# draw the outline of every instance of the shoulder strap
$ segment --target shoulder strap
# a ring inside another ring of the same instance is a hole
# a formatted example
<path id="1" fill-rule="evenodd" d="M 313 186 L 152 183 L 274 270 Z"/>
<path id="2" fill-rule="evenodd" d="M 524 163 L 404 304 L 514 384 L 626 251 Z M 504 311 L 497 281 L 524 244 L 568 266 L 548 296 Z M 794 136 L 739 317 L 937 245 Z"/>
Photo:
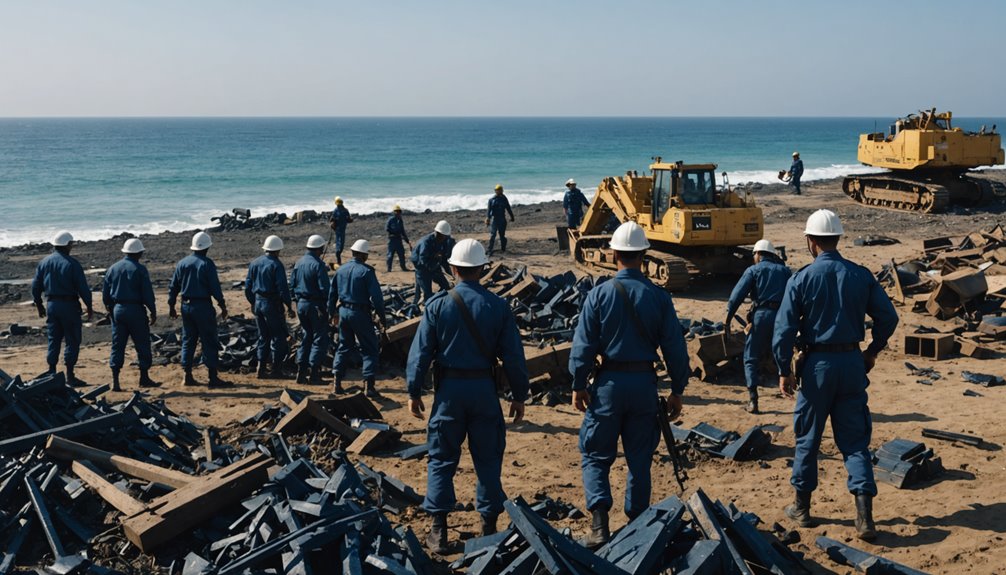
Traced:
<path id="1" fill-rule="evenodd" d="M 493 363 L 496 358 L 495 354 L 490 352 L 477 327 L 473 317 L 470 311 L 458 293 L 452 287 L 448 292 L 451 297 L 458 307 L 464 320 L 468 330 L 475 341 L 481 353 Z"/>
<path id="2" fill-rule="evenodd" d="M 638 334 L 644 338 L 648 343 L 654 344 L 649 333 L 638 314 L 623 284 L 613 277 L 611 281 L 615 287 L 627 311 L 634 323 Z"/>

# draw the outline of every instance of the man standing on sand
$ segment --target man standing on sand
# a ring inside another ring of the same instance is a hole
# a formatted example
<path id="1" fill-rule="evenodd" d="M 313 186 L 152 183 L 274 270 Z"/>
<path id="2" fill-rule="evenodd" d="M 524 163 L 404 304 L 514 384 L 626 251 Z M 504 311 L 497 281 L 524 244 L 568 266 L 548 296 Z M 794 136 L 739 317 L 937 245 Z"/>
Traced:
<path id="1" fill-rule="evenodd" d="M 610 540 L 608 513 L 613 503 L 609 478 L 610 469 L 616 458 L 620 437 L 628 469 L 625 495 L 624 512 L 632 520 L 649 507 L 651 491 L 650 471 L 653 454 L 658 442 L 658 384 L 655 366 L 659 348 L 671 380 L 671 393 L 668 399 L 668 417 L 673 420 L 682 410 L 682 397 L 690 372 L 685 342 L 670 294 L 651 283 L 640 271 L 649 243 L 642 228 L 633 221 L 618 226 L 610 241 L 618 271 L 613 279 L 597 286 L 588 293 L 574 335 L 568 368 L 573 377 L 573 404 L 577 410 L 585 413 L 580 432 L 581 465 L 587 508 L 592 514 L 592 532 L 582 543 L 594 549 Z M 598 356 L 602 358 L 592 385 L 587 387 Z"/>
<path id="2" fill-rule="evenodd" d="M 196 344 L 202 342 L 202 360 L 209 373 L 208 387 L 227 387 L 232 384 L 218 377 L 218 340 L 216 314 L 211 301 L 211 297 L 217 301 L 222 319 L 226 320 L 228 314 L 215 263 L 206 255 L 212 243 L 210 236 L 204 232 L 198 232 L 193 236 L 190 248 L 193 253 L 179 261 L 169 283 L 168 303 L 170 318 L 177 318 L 176 302 L 180 294 L 182 299 L 182 341 L 181 364 L 184 371 L 183 386 L 198 385 L 192 374 Z"/>
<path id="3" fill-rule="evenodd" d="M 481 518 L 481 536 L 496 533 L 497 520 L 506 499 L 501 480 L 506 428 L 494 380 L 497 358 L 501 358 L 512 393 L 509 411 L 514 423 L 522 421 L 529 388 L 523 345 L 509 305 L 479 283 L 483 267 L 488 263 L 483 246 L 471 238 L 457 242 L 449 260 L 454 275 L 459 281 L 455 289 L 438 293 L 428 302 L 409 352 L 406 373 L 410 412 L 418 419 L 424 418 L 425 407 L 422 396 L 426 375 L 435 359 L 434 398 L 427 433 L 429 447 L 427 492 L 422 508 L 434 518 L 427 545 L 436 554 L 447 554 L 447 515 L 457 506 L 453 480 L 460 460 L 462 443 L 467 439 L 477 479 L 476 506 Z"/>
<path id="4" fill-rule="evenodd" d="M 253 260 L 249 266 L 245 282 L 244 293 L 253 311 L 259 334 L 257 345 L 257 357 L 258 361 L 257 378 L 262 379 L 283 379 L 282 364 L 288 352 L 288 332 L 284 314 L 284 308 L 291 319 L 295 316 L 285 269 L 279 258 L 279 252 L 284 248 L 283 241 L 278 236 L 272 235 L 266 238 L 262 248 L 265 254 Z M 271 363 L 271 373 L 267 367 Z"/>
<path id="5" fill-rule="evenodd" d="M 514 222 L 514 215 L 508 199 L 504 194 L 503 185 L 497 184 L 494 189 L 494 196 L 489 199 L 485 224 L 490 227 L 490 237 L 488 245 L 488 255 L 492 255 L 497 234 L 499 235 L 501 251 L 506 253 L 507 239 L 505 235 L 507 226 L 506 215 L 509 214 L 510 221 Z"/>
<path id="6" fill-rule="evenodd" d="M 886 293 L 869 270 L 842 258 L 836 247 L 844 230 L 836 213 L 821 209 L 808 218 L 805 229 L 806 243 L 814 261 L 793 275 L 789 281 L 776 319 L 772 347 L 780 373 L 779 386 L 785 397 L 797 397 L 794 415 L 795 450 L 791 483 L 795 490 L 795 502 L 785 508 L 786 515 L 803 527 L 814 526 L 810 511 L 812 494 L 818 484 L 818 455 L 826 421 L 830 417 L 835 442 L 842 454 L 848 474 L 847 486 L 855 498 L 856 511 L 855 528 L 859 539 L 872 540 L 877 536 L 872 514 L 872 499 L 877 493 L 870 450 L 872 427 L 867 395 L 868 375 L 898 324 L 898 316 Z M 865 338 L 864 320 L 867 314 L 873 319 L 872 341 L 863 352 L 859 345 Z M 799 342 L 804 356 L 794 375 L 791 365 L 794 347 Z M 798 376 L 801 383 L 797 392 Z"/>
<path id="7" fill-rule="evenodd" d="M 349 211 L 344 207 L 342 197 L 336 196 L 334 200 L 336 206 L 329 218 L 329 224 L 335 235 L 335 253 L 338 266 L 342 264 L 342 260 L 341 255 L 344 248 L 345 236 L 347 225 L 353 221 Z"/>
<path id="8" fill-rule="evenodd" d="M 799 152 L 792 152 L 793 161 L 789 171 L 789 185 L 793 188 L 792 195 L 801 195 L 801 188 L 800 183 L 804 168 Z"/>
<path id="9" fill-rule="evenodd" d="M 415 287 L 413 299 L 413 305 L 418 305 L 421 298 L 424 303 L 432 296 L 432 284 L 435 276 L 440 274 L 443 247 L 451 235 L 451 225 L 444 220 L 440 220 L 436 225 L 434 231 L 421 239 L 417 244 L 411 256 L 415 272 Z M 442 280 L 446 283 L 446 277 Z"/>
<path id="10" fill-rule="evenodd" d="M 42 260 L 37 267 L 31 289 L 33 299 L 39 318 L 46 318 L 48 343 L 47 360 L 49 373 L 55 373 L 61 344 L 65 341 L 64 360 L 67 382 L 73 386 L 87 385 L 75 376 L 74 370 L 78 358 L 82 335 L 81 308 L 78 300 L 84 302 L 89 323 L 93 318 L 92 297 L 81 264 L 70 255 L 73 245 L 73 236 L 67 231 L 61 231 L 55 235 L 52 241 L 54 252 Z M 42 297 L 43 291 L 48 302 L 43 306 Z"/>
<path id="11" fill-rule="evenodd" d="M 388 235 L 387 254 L 387 272 L 391 272 L 394 256 L 397 255 L 399 262 L 402 271 L 408 271 L 405 260 L 403 241 L 412 249 L 412 245 L 407 235 L 402 217 L 402 210 L 399 205 L 395 205 L 393 209 L 393 214 L 388 220 L 386 224 L 386 231 Z"/>
<path id="12" fill-rule="evenodd" d="M 752 301 L 752 308 L 749 314 L 749 329 L 745 342 L 743 359 L 746 383 L 749 395 L 749 402 L 746 407 L 746 411 L 753 414 L 759 414 L 758 397 L 758 387 L 760 383 L 760 364 L 763 357 L 769 350 L 777 312 L 788 280 L 792 273 L 778 256 L 774 247 L 770 241 L 763 239 L 755 243 L 754 250 L 754 265 L 747 268 L 729 297 L 725 322 L 725 337 L 729 334 L 731 322 L 735 313 L 746 298 L 750 297 Z"/>
<path id="13" fill-rule="evenodd" d="M 112 321 L 112 344 L 109 364 L 112 372 L 112 391 L 120 391 L 120 371 L 124 363 L 126 342 L 131 337 L 135 346 L 140 373 L 138 387 L 156 387 L 160 385 L 149 378 L 149 369 L 152 363 L 150 328 L 157 320 L 155 297 L 147 268 L 140 262 L 145 250 L 141 240 L 133 238 L 126 240 L 121 251 L 125 256 L 107 269 L 104 277 L 102 289 L 102 299 Z"/>
<path id="14" fill-rule="evenodd" d="M 580 189 L 576 186 L 576 182 L 572 179 L 568 179 L 566 183 L 567 190 L 564 195 L 563 200 L 563 208 L 567 223 L 567 227 L 571 229 L 579 227 L 583 216 L 583 207 L 589 207 L 589 203 Z"/>
<path id="15" fill-rule="evenodd" d="M 339 340 L 333 366 L 334 378 L 334 393 L 343 394 L 342 382 L 347 370 L 346 364 L 350 354 L 358 345 L 363 359 L 362 375 L 365 381 L 365 395 L 375 399 L 378 395 L 375 384 L 376 372 L 379 360 L 379 339 L 372 320 L 372 311 L 376 311 L 381 329 L 387 323 L 383 296 L 374 268 L 365 263 L 369 256 L 369 242 L 361 239 L 356 241 L 351 247 L 352 260 L 336 271 L 329 294 L 328 309 L 333 324 L 338 328 Z"/>
<path id="16" fill-rule="evenodd" d="M 321 235 L 311 235 L 306 244 L 307 252 L 295 265 L 290 278 L 290 287 L 297 302 L 297 312 L 302 332 L 302 343 L 298 351 L 298 361 L 297 384 L 321 385 L 320 366 L 327 353 L 329 340 L 327 327 L 329 320 L 326 304 L 330 289 L 330 280 L 327 272 L 328 268 L 321 259 L 321 254 L 326 242 Z M 307 378 L 310 369 L 310 379 Z"/>

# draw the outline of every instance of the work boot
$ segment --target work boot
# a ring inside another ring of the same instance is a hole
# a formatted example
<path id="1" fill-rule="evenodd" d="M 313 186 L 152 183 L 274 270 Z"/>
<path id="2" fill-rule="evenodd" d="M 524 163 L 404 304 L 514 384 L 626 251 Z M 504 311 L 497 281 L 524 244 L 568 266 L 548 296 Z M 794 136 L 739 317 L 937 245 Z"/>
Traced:
<path id="1" fill-rule="evenodd" d="M 337 374 L 334 376 L 333 393 L 336 394 L 341 394 L 346 393 L 342 385 L 342 376 Z"/>
<path id="2" fill-rule="evenodd" d="M 319 365 L 311 368 L 309 383 L 311 385 L 322 385 L 321 372 Z"/>
<path id="3" fill-rule="evenodd" d="M 749 401 L 745 407 L 745 411 L 752 414 L 759 414 L 758 396 L 757 391 L 751 390 L 749 392 Z"/>
<path id="4" fill-rule="evenodd" d="M 481 536 L 488 536 L 496 533 L 497 531 L 498 514 L 480 514 L 480 520 Z"/>
<path id="5" fill-rule="evenodd" d="M 120 382 L 120 369 L 112 369 L 112 384 L 111 391 L 121 391 Z"/>
<path id="6" fill-rule="evenodd" d="M 592 519 L 591 534 L 579 542 L 584 546 L 590 549 L 595 549 L 601 547 L 609 541 L 610 536 L 608 510 L 604 509 L 596 509 L 592 511 Z"/>
<path id="7" fill-rule="evenodd" d="M 268 368 L 267 364 L 263 361 L 258 362 L 257 374 L 256 375 L 257 379 L 268 379 L 269 377 L 267 368 Z"/>
<path id="8" fill-rule="evenodd" d="M 154 381 L 150 378 L 148 369 L 141 369 L 139 378 L 138 383 L 139 387 L 144 388 L 160 387 L 161 383 Z"/>
<path id="9" fill-rule="evenodd" d="M 855 501 L 857 514 L 855 520 L 855 526 L 858 538 L 865 541 L 872 541 L 877 537 L 876 529 L 872 515 L 872 496 L 867 494 L 856 494 Z"/>
<path id="10" fill-rule="evenodd" d="M 341 252 L 336 254 L 337 265 L 342 265 L 342 263 Z"/>
<path id="11" fill-rule="evenodd" d="M 215 369 L 209 369 L 209 378 L 207 386 L 212 388 L 215 387 L 228 387 L 233 385 L 233 382 L 226 381 L 220 378 L 218 374 L 218 370 L 214 368 Z"/>
<path id="12" fill-rule="evenodd" d="M 66 367 L 66 379 L 68 384 L 73 387 L 82 387 L 87 385 L 87 383 L 79 379 L 75 376 L 73 367 Z"/>
<path id="13" fill-rule="evenodd" d="M 807 492 L 795 491 L 795 498 L 794 503 L 785 507 L 784 511 L 787 516 L 797 522 L 800 527 L 811 527 L 815 525 L 810 513 L 811 501 L 812 492 Z"/>
<path id="14" fill-rule="evenodd" d="M 57 366 L 54 364 L 48 364 L 48 369 L 45 373 L 45 375 L 50 374 L 55 374 L 57 370 L 56 371 Z"/>
<path id="15" fill-rule="evenodd" d="M 270 378 L 280 380 L 286 378 L 282 368 L 282 364 L 279 362 L 274 362 L 271 366 Z"/>
<path id="16" fill-rule="evenodd" d="M 380 396 L 376 389 L 374 377 L 366 378 L 365 385 L 365 393 L 366 397 L 374 399 L 380 397 Z"/>
<path id="17" fill-rule="evenodd" d="M 198 383 L 193 376 L 191 368 L 188 368 L 184 370 L 183 384 L 182 382 L 182 386 L 196 386 Z"/>
<path id="18" fill-rule="evenodd" d="M 430 533 L 426 540 L 427 546 L 431 553 L 441 555 L 449 554 L 449 549 L 447 545 L 447 513 L 437 513 L 433 514 L 433 520 Z"/>
<path id="19" fill-rule="evenodd" d="M 299 365 L 296 378 L 296 383 L 301 384 L 308 384 L 308 366 L 304 365 Z"/>

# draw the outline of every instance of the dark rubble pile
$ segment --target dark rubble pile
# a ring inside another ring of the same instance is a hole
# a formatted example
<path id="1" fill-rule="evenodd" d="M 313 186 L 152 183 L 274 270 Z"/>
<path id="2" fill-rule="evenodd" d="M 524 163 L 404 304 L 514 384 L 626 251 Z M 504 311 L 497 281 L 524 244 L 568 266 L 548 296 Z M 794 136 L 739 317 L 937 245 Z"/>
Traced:
<path id="1" fill-rule="evenodd" d="M 296 223 L 311 223 L 322 220 L 325 216 L 313 210 L 306 210 L 295 213 L 292 217 L 288 217 L 286 213 L 280 213 L 274 212 L 261 217 L 252 217 L 250 210 L 242 208 L 234 208 L 230 213 L 226 213 L 210 218 L 216 225 L 206 231 L 261 230 L 265 230 L 278 225 L 286 225 Z"/>

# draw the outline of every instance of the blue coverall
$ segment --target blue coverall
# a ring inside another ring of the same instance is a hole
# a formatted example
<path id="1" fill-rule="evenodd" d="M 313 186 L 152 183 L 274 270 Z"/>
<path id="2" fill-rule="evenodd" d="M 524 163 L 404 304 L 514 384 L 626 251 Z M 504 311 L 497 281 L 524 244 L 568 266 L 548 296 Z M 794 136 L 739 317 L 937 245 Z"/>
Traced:
<path id="1" fill-rule="evenodd" d="M 436 276 L 442 275 L 440 271 L 443 260 L 443 248 L 448 236 L 441 242 L 437 242 L 437 232 L 432 232 L 419 240 L 411 253 L 411 260 L 414 265 L 415 279 L 415 289 L 413 299 L 413 305 L 419 304 L 420 296 L 425 303 L 432 295 L 432 284 Z"/>
<path id="2" fill-rule="evenodd" d="M 189 371 L 192 367 L 197 343 L 202 342 L 202 362 L 209 370 L 216 370 L 219 350 L 216 315 L 210 298 L 215 299 L 222 308 L 225 304 L 216 267 L 213 261 L 203 253 L 193 253 L 179 261 L 169 283 L 168 303 L 170 307 L 174 307 L 179 294 L 182 298 L 181 317 L 183 321 L 181 362 L 182 368 Z"/>
<path id="3" fill-rule="evenodd" d="M 319 367 L 327 352 L 329 343 L 328 326 L 329 317 L 326 305 L 330 289 L 330 282 L 327 271 L 327 267 L 321 259 L 309 250 L 295 265 L 290 277 L 290 287 L 298 303 L 297 312 L 303 336 L 297 359 L 298 366 L 315 368 Z"/>
<path id="4" fill-rule="evenodd" d="M 396 214 L 390 217 L 386 224 L 386 231 L 388 235 L 387 260 L 387 272 L 391 271 L 394 256 L 397 255 L 400 267 L 402 271 L 408 271 L 405 262 L 404 244 L 409 242 L 402 217 Z"/>
<path id="5" fill-rule="evenodd" d="M 92 296 L 81 265 L 77 260 L 69 255 L 55 251 L 38 264 L 31 288 L 33 300 L 38 307 L 41 303 L 43 291 L 47 299 L 46 316 L 48 343 L 46 360 L 50 371 L 55 371 L 61 345 L 65 339 L 64 358 L 64 366 L 71 371 L 77 363 L 82 334 L 81 308 L 78 299 L 83 301 L 87 309 L 92 309 Z"/>
<path id="6" fill-rule="evenodd" d="M 409 353 L 406 372 L 409 397 L 415 399 L 421 398 L 426 375 L 434 358 L 445 371 L 445 377 L 435 392 L 427 433 L 428 449 L 428 483 L 423 508 L 429 513 L 448 513 L 455 509 L 456 499 L 453 481 L 461 455 L 461 446 L 466 437 L 477 477 L 476 508 L 482 515 L 495 516 L 502 512 L 505 496 L 501 481 L 502 462 L 505 449 L 505 423 L 494 381 L 488 376 L 492 360 L 483 354 L 467 326 L 457 305 L 447 292 L 440 292 L 429 300 Z M 526 402 L 529 392 L 528 378 L 523 346 L 512 314 L 506 301 L 487 290 L 476 281 L 462 281 L 454 288 L 471 313 L 486 347 L 501 359 L 515 402 Z M 464 370 L 468 373 L 452 374 L 450 370 Z"/>
<path id="7" fill-rule="evenodd" d="M 488 245 L 488 253 L 491 254 L 494 250 L 495 239 L 498 233 L 500 240 L 501 251 L 506 252 L 507 240 L 505 236 L 507 225 L 506 214 L 509 214 L 510 220 L 514 221 L 514 216 L 508 199 L 503 193 L 490 198 L 488 202 L 487 213 L 486 217 L 490 223 L 490 237 Z"/>
<path id="8" fill-rule="evenodd" d="M 113 372 L 121 369 L 124 364 L 124 357 L 127 342 L 131 337 L 136 350 L 138 363 L 140 370 L 148 370 L 152 364 L 152 358 L 148 309 L 152 316 L 156 316 L 156 309 L 154 293 L 147 268 L 138 261 L 126 256 L 107 269 L 103 282 L 102 297 L 104 306 L 112 312 L 112 344 L 109 365 Z"/>
<path id="9" fill-rule="evenodd" d="M 244 292 L 246 298 L 253 309 L 259 334 L 257 345 L 257 357 L 260 364 L 270 363 L 281 364 L 288 353 L 288 332 L 284 314 L 285 307 L 291 306 L 291 297 L 285 268 L 276 254 L 264 254 L 251 262 L 246 276 Z"/>
<path id="10" fill-rule="evenodd" d="M 613 281 L 607 281 L 593 288 L 586 298 L 574 336 L 569 363 L 574 390 L 588 389 L 590 401 L 580 429 L 579 446 L 582 455 L 581 466 L 588 510 L 609 510 L 613 502 L 608 474 L 617 454 L 617 444 L 620 436 L 628 468 L 624 509 L 627 516 L 634 518 L 649 506 L 651 490 L 650 469 L 659 434 L 657 415 L 657 383 L 655 370 L 629 370 L 619 365 L 629 362 L 656 363 L 658 346 L 671 379 L 672 393 L 683 394 L 690 372 L 685 342 L 670 294 L 654 285 L 637 270 L 621 270 L 614 276 L 624 287 L 647 333 L 641 335 Z M 601 368 L 589 390 L 588 380 L 599 354 L 603 359 Z"/>
<path id="11" fill-rule="evenodd" d="M 898 316 L 887 295 L 869 270 L 845 259 L 836 251 L 821 252 L 814 261 L 793 275 L 787 284 L 784 297 L 776 319 L 773 341 L 773 352 L 781 376 L 790 376 L 794 345 L 798 340 L 809 349 L 801 373 L 795 375 L 801 379 L 794 416 L 795 450 L 791 483 L 800 492 L 813 492 L 818 484 L 818 454 L 826 420 L 830 415 L 835 442 L 842 454 L 849 475 L 847 486 L 851 493 L 875 496 L 877 492 L 869 448 L 872 428 L 866 389 L 869 383 L 865 370 L 863 355 L 857 347 L 865 338 L 864 318 L 867 314 L 873 319 L 872 340 L 865 353 L 874 355 L 883 350 L 898 324 Z M 814 345 L 845 345 L 856 346 L 850 351 L 815 350 Z"/>
<path id="12" fill-rule="evenodd" d="M 375 377 L 379 353 L 379 341 L 371 316 L 371 310 L 375 310 L 382 324 L 387 324 L 383 296 L 373 267 L 354 259 L 352 259 L 336 271 L 331 287 L 328 302 L 328 310 L 330 314 L 339 313 L 339 341 L 333 364 L 333 370 L 337 379 L 341 379 L 347 371 L 347 361 L 358 345 L 363 359 L 362 373 L 364 380 L 371 381 Z"/>
<path id="13" fill-rule="evenodd" d="M 770 349 L 777 310 L 782 300 L 786 284 L 791 275 L 789 268 L 780 260 L 772 256 L 762 255 L 761 261 L 747 268 L 733 290 L 729 298 L 727 308 L 727 317 L 731 319 L 745 299 L 750 296 L 753 304 L 753 312 L 751 316 L 751 327 L 746 338 L 743 357 L 746 385 L 752 398 L 757 398 L 757 389 L 760 384 L 759 364 L 761 359 Z"/>
<path id="14" fill-rule="evenodd" d="M 793 187 L 794 189 L 793 193 L 797 195 L 801 194 L 800 182 L 804 169 L 803 163 L 801 159 L 795 159 L 792 164 L 790 170 L 790 180 L 789 185 Z"/>
<path id="15" fill-rule="evenodd" d="M 453 249 L 456 244 L 456 240 L 452 236 L 448 236 L 439 246 L 440 258 L 439 266 L 434 269 L 432 276 L 432 282 L 437 284 L 440 290 L 447 290 L 451 287 L 449 282 L 447 276 L 452 274 L 448 261 Z"/>
<path id="16" fill-rule="evenodd" d="M 565 192 L 563 199 L 563 207 L 567 222 L 567 227 L 572 228 L 579 227 L 583 216 L 583 207 L 589 207 L 589 203 L 580 189 L 576 187 L 572 187 Z"/>
<path id="17" fill-rule="evenodd" d="M 330 222 L 335 225 L 333 228 L 335 236 L 335 251 L 337 262 L 340 266 L 342 262 L 341 255 L 344 248 L 347 224 L 351 222 L 352 218 L 349 211 L 342 205 L 337 205 L 330 216 Z"/>

